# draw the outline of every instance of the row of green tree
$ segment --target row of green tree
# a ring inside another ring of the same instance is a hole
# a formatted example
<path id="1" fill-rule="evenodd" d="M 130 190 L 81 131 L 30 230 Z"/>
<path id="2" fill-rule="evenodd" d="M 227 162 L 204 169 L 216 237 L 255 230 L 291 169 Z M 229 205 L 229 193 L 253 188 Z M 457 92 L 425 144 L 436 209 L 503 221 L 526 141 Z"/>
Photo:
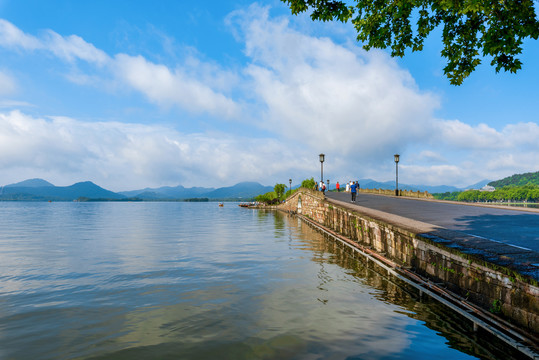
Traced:
<path id="1" fill-rule="evenodd" d="M 530 183 L 523 186 L 505 186 L 492 192 L 475 190 L 471 190 L 459 192 L 450 192 L 435 194 L 433 195 L 436 199 L 469 202 L 539 202 L 539 185 Z"/>
<path id="2" fill-rule="evenodd" d="M 273 191 L 263 194 L 259 195 L 254 199 L 258 202 L 263 203 L 270 205 L 280 204 L 284 200 L 299 189 L 290 189 L 286 191 L 287 186 L 284 184 L 276 184 Z M 316 183 L 313 177 L 310 179 L 302 180 L 301 187 L 312 189 L 314 188 Z"/>

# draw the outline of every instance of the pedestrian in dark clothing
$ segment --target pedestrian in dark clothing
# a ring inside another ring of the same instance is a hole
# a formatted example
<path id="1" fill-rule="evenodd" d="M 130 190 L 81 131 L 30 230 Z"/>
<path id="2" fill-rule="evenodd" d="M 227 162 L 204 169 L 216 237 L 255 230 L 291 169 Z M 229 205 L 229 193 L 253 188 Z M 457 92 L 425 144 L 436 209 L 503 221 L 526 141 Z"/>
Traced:
<path id="1" fill-rule="evenodd" d="M 355 202 L 356 201 L 357 189 L 359 185 L 357 182 L 352 182 L 354 183 L 350 186 L 351 196 L 352 199 L 351 202 Z"/>

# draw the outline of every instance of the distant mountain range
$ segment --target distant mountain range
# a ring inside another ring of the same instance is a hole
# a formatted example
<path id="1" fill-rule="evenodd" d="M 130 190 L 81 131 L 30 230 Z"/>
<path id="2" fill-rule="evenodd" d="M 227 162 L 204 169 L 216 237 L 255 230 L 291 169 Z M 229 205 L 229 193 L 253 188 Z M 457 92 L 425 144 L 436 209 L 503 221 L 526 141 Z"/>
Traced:
<path id="1" fill-rule="evenodd" d="M 81 182 L 68 186 L 62 187 L 56 186 L 42 179 L 30 179 L 14 184 L 7 185 L 0 188 L 0 200 L 8 200 L 53 201 L 71 201 L 81 198 L 118 200 L 126 197 L 124 196 L 102 188 L 91 182 Z"/>
<path id="2" fill-rule="evenodd" d="M 242 182 L 230 187 L 214 188 L 193 187 L 188 189 L 182 186 L 172 187 L 148 188 L 137 190 L 120 192 L 119 194 L 129 197 L 134 197 L 146 200 L 184 199 L 197 198 L 207 198 L 211 200 L 236 199 L 251 199 L 260 194 L 273 191 L 273 186 L 264 186 L 256 182 Z"/>
<path id="3" fill-rule="evenodd" d="M 105 189 L 89 181 L 76 183 L 70 186 L 56 186 L 42 179 L 30 179 L 21 182 L 0 187 L 0 200 L 45 201 L 103 200 L 127 200 L 131 199 L 150 200 L 179 200 L 197 198 L 206 198 L 210 200 L 249 200 L 256 196 L 273 190 L 272 186 L 264 186 L 255 182 L 243 182 L 230 187 L 214 188 L 204 188 L 200 187 L 186 188 L 182 186 L 172 187 L 150 188 L 116 193 Z"/>
<path id="4" fill-rule="evenodd" d="M 204 188 L 200 187 L 186 188 L 180 185 L 175 187 L 169 187 L 169 186 L 157 188 L 147 188 L 139 190 L 123 191 L 118 193 L 127 197 L 136 197 L 145 200 L 180 199 L 200 197 L 205 197 L 207 196 L 201 196 L 215 190 L 214 188 Z"/>
<path id="5" fill-rule="evenodd" d="M 273 186 L 264 186 L 256 182 L 242 182 L 230 187 L 212 188 L 197 187 L 187 188 L 181 185 L 174 187 L 167 186 L 158 188 L 148 188 L 137 190 L 117 192 L 113 192 L 103 188 L 89 181 L 81 182 L 68 186 L 56 186 L 43 179 L 30 179 L 0 187 L 0 200 L 45 201 L 103 200 L 142 200 L 151 201 L 198 199 L 219 200 L 249 200 L 258 195 L 273 191 Z M 484 180 L 464 188 L 443 185 L 437 186 L 399 184 L 399 189 L 417 191 L 427 191 L 431 193 L 440 193 L 458 191 L 469 189 L 479 189 L 492 181 Z M 394 189 L 395 181 L 380 182 L 370 179 L 359 180 L 361 188 Z M 528 179 L 531 173 L 525 174 Z"/>

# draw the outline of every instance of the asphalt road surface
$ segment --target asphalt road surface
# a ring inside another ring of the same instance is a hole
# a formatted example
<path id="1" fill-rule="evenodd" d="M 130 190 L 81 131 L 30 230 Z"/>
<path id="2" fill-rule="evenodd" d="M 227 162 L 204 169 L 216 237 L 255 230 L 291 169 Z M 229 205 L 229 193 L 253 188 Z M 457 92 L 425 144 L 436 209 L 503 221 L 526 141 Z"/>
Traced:
<path id="1" fill-rule="evenodd" d="M 429 201 L 407 198 L 358 193 L 357 200 L 354 204 L 434 225 L 472 235 L 539 252 L 539 212 L 531 212 L 519 210 L 505 209 L 477 206 L 464 205 L 445 202 Z M 343 192 L 325 192 L 328 198 L 350 202 L 352 194 Z"/>

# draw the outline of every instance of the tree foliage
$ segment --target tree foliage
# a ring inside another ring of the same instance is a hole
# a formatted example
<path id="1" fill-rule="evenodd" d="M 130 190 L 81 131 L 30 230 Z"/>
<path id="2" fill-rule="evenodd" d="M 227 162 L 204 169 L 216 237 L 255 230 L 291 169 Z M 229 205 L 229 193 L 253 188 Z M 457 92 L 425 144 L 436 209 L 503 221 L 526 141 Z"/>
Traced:
<path id="1" fill-rule="evenodd" d="M 456 191 L 452 192 L 438 193 L 431 194 L 433 195 L 435 199 L 443 200 L 458 201 L 458 196 L 463 192 L 461 191 Z"/>
<path id="2" fill-rule="evenodd" d="M 286 188 L 286 185 L 282 184 L 276 184 L 274 187 L 274 191 L 277 195 L 278 198 L 281 198 L 285 192 Z"/>
<path id="3" fill-rule="evenodd" d="M 523 186 L 505 186 L 492 192 L 475 190 L 471 190 L 460 192 L 438 194 L 434 194 L 435 198 L 445 200 L 454 200 L 468 202 L 539 202 L 539 185 L 530 183 Z"/>
<path id="4" fill-rule="evenodd" d="M 257 202 L 264 203 L 270 205 L 272 205 L 280 203 L 280 199 L 274 191 L 256 196 L 255 199 Z"/>
<path id="5" fill-rule="evenodd" d="M 306 179 L 302 181 L 301 186 L 301 187 L 311 189 L 315 188 L 316 182 L 312 176 L 310 179 Z"/>
<path id="6" fill-rule="evenodd" d="M 492 57 L 491 65 L 495 67 L 497 73 L 502 70 L 514 73 L 522 68 L 522 63 L 516 56 L 522 52 L 523 40 L 527 38 L 539 39 L 539 21 L 536 14 L 533 0 L 399 0 L 391 1 L 369 0 L 340 1 L 336 0 L 281 0 L 289 6 L 293 15 L 310 10 L 312 20 L 346 22 L 350 20 L 357 31 L 357 40 L 364 43 L 365 50 L 373 48 L 390 48 L 392 56 L 403 57 L 406 49 L 422 51 L 425 38 L 437 27 L 441 27 L 443 48 L 441 55 L 448 60 L 444 72 L 452 85 L 460 85 L 481 62 L 480 56 Z M 352 7 L 345 3 L 356 3 Z"/>
<path id="7" fill-rule="evenodd" d="M 289 196 L 291 196 L 298 189 L 292 190 L 288 190 L 285 194 L 286 185 L 282 184 L 276 184 L 273 191 L 263 194 L 256 196 L 255 199 L 256 201 L 270 205 L 274 205 L 279 203 L 284 200 Z M 313 189 L 316 183 L 313 177 L 310 179 L 306 179 L 302 181 L 301 186 L 305 188 Z"/>

